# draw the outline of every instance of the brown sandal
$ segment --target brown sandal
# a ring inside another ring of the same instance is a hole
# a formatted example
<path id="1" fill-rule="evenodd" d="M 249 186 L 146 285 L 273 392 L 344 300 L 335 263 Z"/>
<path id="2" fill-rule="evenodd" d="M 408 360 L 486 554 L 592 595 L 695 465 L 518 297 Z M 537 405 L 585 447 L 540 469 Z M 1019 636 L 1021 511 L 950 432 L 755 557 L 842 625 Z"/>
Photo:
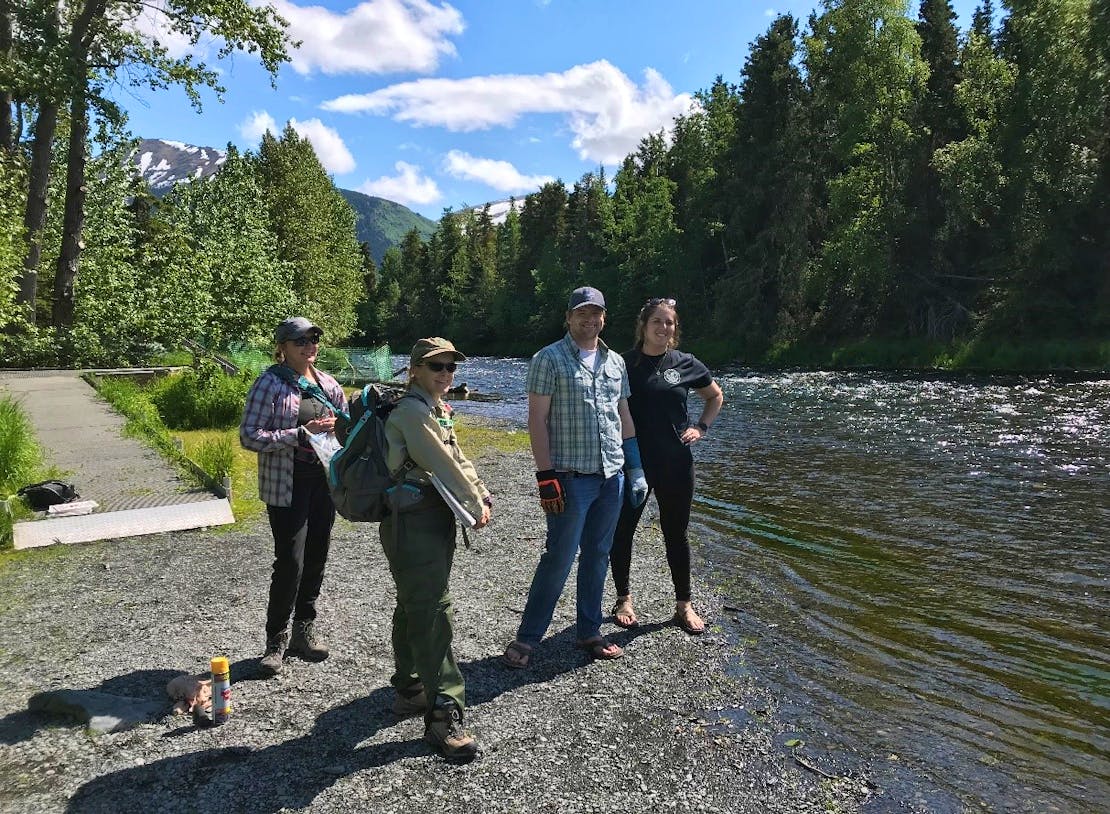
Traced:
<path id="1" fill-rule="evenodd" d="M 533 650 L 533 648 L 517 640 L 513 640 L 506 648 L 501 658 L 503 663 L 507 666 L 514 669 L 523 669 L 528 667 Z"/>
<path id="2" fill-rule="evenodd" d="M 612 610 L 611 614 L 613 623 L 620 627 L 628 629 L 637 627 L 639 623 L 634 611 L 631 596 L 618 597 L 617 601 Z M 628 617 L 629 621 L 621 621 L 620 616 Z"/>
<path id="3" fill-rule="evenodd" d="M 595 659 L 610 660 L 619 658 L 624 655 L 624 650 L 617 645 L 600 636 L 596 636 L 586 640 L 580 640 L 576 643 L 579 648 L 585 650 Z"/>
<path id="4" fill-rule="evenodd" d="M 674 623 L 685 631 L 688 635 L 702 635 L 705 631 L 705 624 L 696 613 L 691 606 L 687 606 L 681 610 L 676 609 L 673 619 Z"/>

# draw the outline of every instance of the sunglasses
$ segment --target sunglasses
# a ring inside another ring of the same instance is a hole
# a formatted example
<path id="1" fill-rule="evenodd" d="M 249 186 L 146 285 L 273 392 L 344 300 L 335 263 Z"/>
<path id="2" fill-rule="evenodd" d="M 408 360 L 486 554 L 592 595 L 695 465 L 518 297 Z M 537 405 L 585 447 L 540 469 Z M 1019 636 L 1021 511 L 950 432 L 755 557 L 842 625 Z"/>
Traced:
<path id="1" fill-rule="evenodd" d="M 320 341 L 320 336 L 316 335 L 311 336 L 304 336 L 291 340 L 294 345 L 298 347 L 304 347 L 310 344 L 313 345 L 319 345 Z"/>
<path id="2" fill-rule="evenodd" d="M 650 298 L 645 302 L 645 307 L 653 307 L 661 305 L 673 308 L 678 304 L 674 298 Z"/>
<path id="3" fill-rule="evenodd" d="M 454 362 L 449 362 L 445 363 L 441 362 L 424 362 L 419 364 L 427 367 L 432 371 L 437 373 L 446 370 L 449 372 L 454 373 L 457 369 L 457 364 Z"/>

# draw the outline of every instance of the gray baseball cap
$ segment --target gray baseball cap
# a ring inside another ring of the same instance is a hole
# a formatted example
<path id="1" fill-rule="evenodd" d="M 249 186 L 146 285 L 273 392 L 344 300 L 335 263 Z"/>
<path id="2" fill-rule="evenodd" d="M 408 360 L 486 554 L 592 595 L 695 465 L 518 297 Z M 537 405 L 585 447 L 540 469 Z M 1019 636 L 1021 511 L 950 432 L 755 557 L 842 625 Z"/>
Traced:
<path id="1" fill-rule="evenodd" d="M 595 288 L 587 286 L 574 289 L 570 296 L 568 306 L 568 310 L 574 310 L 580 307 L 588 305 L 594 305 L 606 310 L 605 300 L 602 292 Z"/>
<path id="2" fill-rule="evenodd" d="M 296 339 L 311 333 L 315 333 L 322 337 L 324 331 L 305 317 L 291 317 L 280 322 L 276 328 L 274 334 L 275 342 L 280 343 Z"/>

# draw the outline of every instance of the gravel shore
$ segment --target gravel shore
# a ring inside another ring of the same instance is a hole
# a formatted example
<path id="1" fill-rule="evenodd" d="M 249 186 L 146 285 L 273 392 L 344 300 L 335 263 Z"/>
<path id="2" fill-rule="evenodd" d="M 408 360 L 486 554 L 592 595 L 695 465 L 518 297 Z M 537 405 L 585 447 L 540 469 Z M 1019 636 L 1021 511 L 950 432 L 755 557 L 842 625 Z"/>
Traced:
<path id="1" fill-rule="evenodd" d="M 602 631 L 627 649 L 622 660 L 594 662 L 574 647 L 573 573 L 548 635 L 527 671 L 508 670 L 498 658 L 516 629 L 544 535 L 529 456 L 491 452 L 471 455 L 496 497 L 494 521 L 456 554 L 453 576 L 457 656 L 467 683 L 467 726 L 483 744 L 483 758 L 464 766 L 448 766 L 422 740 L 422 719 L 399 720 L 392 714 L 390 627 L 394 591 L 374 526 L 337 522 L 317 622 L 333 653 L 322 665 L 288 659 L 280 676 L 266 681 L 256 676 L 273 544 L 264 518 L 233 530 L 176 533 L 5 555 L 0 570 L 0 812 L 277 812 L 418 812 L 448 810 L 483 812 L 846 812 L 859 810 L 868 798 L 868 784 L 860 778 L 827 779 L 794 761 L 765 690 L 728 668 L 742 652 L 713 621 L 727 612 L 695 574 L 695 603 L 712 622 L 705 636 L 691 638 L 669 623 L 674 600 L 656 525 L 641 529 L 632 567 L 641 627 L 628 632 L 609 624 Z M 27 711 L 31 695 L 53 689 L 91 689 L 165 705 L 166 715 L 124 731 L 94 736 L 77 724 Z M 172 716 L 164 684 L 178 673 L 204 671 L 212 655 L 230 656 L 235 714 L 220 728 L 196 728 L 188 716 Z M 605 609 L 614 602 L 609 582 Z"/>

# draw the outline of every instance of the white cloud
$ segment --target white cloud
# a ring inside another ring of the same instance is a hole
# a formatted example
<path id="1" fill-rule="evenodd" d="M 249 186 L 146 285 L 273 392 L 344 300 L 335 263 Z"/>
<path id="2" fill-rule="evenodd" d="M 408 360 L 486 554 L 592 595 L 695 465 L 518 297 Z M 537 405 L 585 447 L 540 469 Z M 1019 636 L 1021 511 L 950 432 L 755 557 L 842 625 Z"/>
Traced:
<path id="1" fill-rule="evenodd" d="M 355 160 L 336 130 L 326 125 L 317 117 L 303 122 L 291 117 L 289 123 L 297 134 L 309 141 L 324 168 L 330 173 L 343 175 L 352 171 L 357 167 Z M 263 134 L 268 131 L 278 137 L 283 128 L 279 128 L 271 115 L 265 111 L 254 111 L 239 127 L 239 131 L 245 141 L 253 146 L 261 140 Z"/>
<path id="2" fill-rule="evenodd" d="M 454 177 L 466 180 L 478 181 L 502 192 L 533 192 L 544 184 L 554 180 L 551 176 L 536 175 L 530 176 L 523 175 L 508 161 L 476 157 L 459 150 L 451 150 L 444 159 L 444 171 Z"/>
<path id="3" fill-rule="evenodd" d="M 276 135 L 281 132 L 272 116 L 267 111 L 253 111 L 246 121 L 240 124 L 238 129 L 244 141 L 253 146 L 258 144 L 264 134 L 268 131 Z"/>
<path id="4" fill-rule="evenodd" d="M 291 53 L 291 65 L 297 73 L 308 74 L 317 71 L 327 74 L 358 73 L 381 73 L 405 71 L 428 73 L 436 69 L 442 57 L 456 55 L 456 49 L 449 37 L 461 34 L 465 26 L 461 13 L 448 3 L 425 0 L 367 0 L 342 13 L 336 13 L 320 5 L 300 6 L 286 0 L 267 0 L 290 24 L 288 31 L 290 39 L 302 41 L 301 47 Z"/>
<path id="5" fill-rule="evenodd" d="M 434 180 L 424 176 L 420 167 L 399 160 L 395 165 L 398 174 L 394 176 L 383 176 L 375 180 L 368 180 L 356 189 L 361 192 L 403 204 L 427 205 L 441 199 L 442 195 Z"/>
<path id="6" fill-rule="evenodd" d="M 310 141 L 321 163 L 328 172 L 341 175 L 353 171 L 356 166 L 355 160 L 336 130 L 327 126 L 316 118 L 301 122 L 294 118 L 289 121 L 298 134 Z"/>
<path id="7" fill-rule="evenodd" d="M 778 12 L 773 8 L 767 8 L 764 13 L 765 16 L 772 19 L 778 16 Z"/>
<path id="8" fill-rule="evenodd" d="M 523 114 L 552 113 L 564 115 L 574 136 L 572 142 L 582 159 L 607 163 L 618 163 L 649 133 L 669 128 L 675 115 L 687 113 L 694 100 L 690 94 L 676 94 L 655 69 L 645 69 L 643 86 L 638 86 L 608 61 L 603 60 L 573 67 L 564 72 L 539 75 L 499 75 L 461 79 L 425 79 L 393 85 L 367 94 L 342 96 L 322 103 L 323 110 L 384 115 L 418 126 L 440 126 L 452 131 L 472 131 L 498 126 L 512 126 Z"/>

